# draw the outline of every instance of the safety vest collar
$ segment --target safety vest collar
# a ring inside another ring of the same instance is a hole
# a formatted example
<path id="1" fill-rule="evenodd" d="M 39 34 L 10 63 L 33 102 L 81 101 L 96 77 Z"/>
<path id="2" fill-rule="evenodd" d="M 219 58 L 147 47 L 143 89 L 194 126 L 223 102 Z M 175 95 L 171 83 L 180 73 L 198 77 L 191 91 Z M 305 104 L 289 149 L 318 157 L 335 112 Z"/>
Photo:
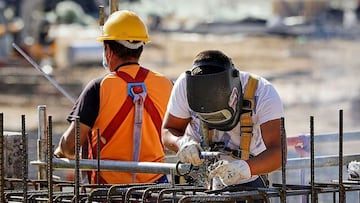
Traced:
<path id="1" fill-rule="evenodd" d="M 121 64 L 117 66 L 114 70 L 114 72 L 116 72 L 122 67 L 130 65 L 139 65 L 139 63 L 137 62 L 127 62 L 122 64 Z"/>

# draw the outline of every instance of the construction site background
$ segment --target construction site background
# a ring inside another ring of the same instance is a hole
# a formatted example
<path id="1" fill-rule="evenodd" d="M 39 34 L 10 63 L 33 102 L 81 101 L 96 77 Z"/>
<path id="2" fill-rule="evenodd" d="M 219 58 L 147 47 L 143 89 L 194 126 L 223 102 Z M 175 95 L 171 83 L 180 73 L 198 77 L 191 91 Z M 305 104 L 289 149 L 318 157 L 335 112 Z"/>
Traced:
<path id="1" fill-rule="evenodd" d="M 235 64 L 242 70 L 252 72 L 268 78 L 275 86 L 284 102 L 286 131 L 289 138 L 309 133 L 309 116 L 315 116 L 315 134 L 336 133 L 339 129 L 339 109 L 344 110 L 344 128 L 346 132 L 359 131 L 360 111 L 360 84 L 358 80 L 360 61 L 358 56 L 360 44 L 359 4 L 358 0 L 276 0 L 272 1 L 260 0 L 251 1 L 223 0 L 199 0 L 195 1 L 175 0 L 169 1 L 154 0 L 150 1 L 120 1 L 118 8 L 134 10 L 147 22 L 152 42 L 146 45 L 141 64 L 164 74 L 174 81 L 181 72 L 190 68 L 194 56 L 200 51 L 206 49 L 220 49 L 232 57 Z M 17 43 L 50 75 L 75 98 L 90 79 L 104 73 L 101 63 L 102 57 L 102 45 L 94 40 L 100 32 L 97 19 L 98 5 L 108 5 L 107 1 L 84 1 L 88 6 L 66 1 L 56 15 L 56 1 L 33 0 L 32 1 L 15 1 L 0 1 L 0 25 L 0 112 L 4 112 L 4 125 L 8 131 L 21 131 L 21 115 L 25 115 L 27 119 L 26 125 L 29 132 L 29 143 L 35 143 L 38 124 L 37 105 L 47 105 L 47 114 L 53 117 L 54 144 L 56 144 L 60 134 L 67 128 L 66 117 L 73 104 L 65 97 L 20 55 L 11 46 L 12 41 Z M 332 137 L 334 143 L 318 150 L 318 154 L 327 155 L 336 153 L 337 140 Z M 352 142 L 344 148 L 344 153 L 358 153 L 356 142 Z M 19 6 L 12 15 L 8 5 Z M 289 148 L 290 156 L 299 156 L 293 148 Z M 61 12 L 68 14 L 61 18 Z M 324 174 L 324 179 L 331 177 Z M 31 156 L 35 157 L 35 151 Z M 5 15 L 14 16 L 10 18 Z"/>
<path id="2" fill-rule="evenodd" d="M 359 61 L 356 55 L 359 41 L 359 30 L 358 15 L 359 5 L 357 1 L 292 0 L 284 1 L 244 1 L 240 4 L 236 1 L 198 1 L 191 6 L 202 8 L 195 12 L 188 9 L 186 2 L 173 0 L 168 2 L 156 1 L 120 1 L 119 8 L 134 10 L 147 22 L 152 40 L 146 47 L 141 61 L 143 65 L 165 74 L 174 80 L 182 72 L 191 66 L 191 62 L 196 53 L 204 49 L 221 49 L 231 56 L 240 69 L 263 75 L 274 82 L 285 104 L 287 115 L 287 131 L 291 135 L 308 131 L 306 121 L 310 115 L 316 115 L 317 121 L 325 124 L 316 126 L 320 132 L 334 131 L 336 120 L 337 109 L 345 108 L 346 122 L 350 129 L 356 129 L 359 117 L 359 87 L 355 77 Z M 1 52 L 8 51 L 4 55 L 0 55 L 0 63 L 2 103 L 3 109 L 12 109 L 11 105 L 24 102 L 35 110 L 34 104 L 44 103 L 58 109 L 68 109 L 72 104 L 61 96 L 52 104 L 43 100 L 36 100 L 40 94 L 50 100 L 52 96 L 60 96 L 59 92 L 17 52 L 10 46 L 13 41 L 25 50 L 47 73 L 52 76 L 76 98 L 84 84 L 97 74 L 102 74 L 102 45 L 94 40 L 100 32 L 98 24 L 98 5 L 104 5 L 108 13 L 108 1 L 44 1 L 38 0 L 21 2 L 15 1 L 1 1 L 4 16 L 13 16 L 2 26 L 16 24 L 18 29 L 8 27 L 0 39 Z M 59 116 L 54 108 L 55 118 L 60 124 L 64 119 L 67 112 L 62 110 Z M 300 114 L 291 112 L 295 109 L 302 109 Z M 14 97 L 9 108 L 8 97 Z"/>

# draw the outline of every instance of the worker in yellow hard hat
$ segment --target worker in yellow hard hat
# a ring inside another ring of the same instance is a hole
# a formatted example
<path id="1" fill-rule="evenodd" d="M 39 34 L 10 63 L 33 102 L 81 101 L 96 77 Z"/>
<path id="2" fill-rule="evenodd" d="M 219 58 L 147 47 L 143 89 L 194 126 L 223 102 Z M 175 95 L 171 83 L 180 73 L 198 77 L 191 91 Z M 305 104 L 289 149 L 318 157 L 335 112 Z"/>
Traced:
<path id="1" fill-rule="evenodd" d="M 104 45 L 103 64 L 107 71 L 105 75 L 90 82 L 82 92 L 67 119 L 71 124 L 62 136 L 58 146 L 54 152 L 57 157 L 75 158 L 74 145 L 74 117 L 80 117 L 80 142 L 83 146 L 88 139 L 89 147 L 89 159 L 96 159 L 98 153 L 101 160 L 111 160 L 160 163 L 164 162 L 165 153 L 161 140 L 161 128 L 162 122 L 172 87 L 172 82 L 163 75 L 139 65 L 139 59 L 142 53 L 144 45 L 150 41 L 149 35 L 146 26 L 136 13 L 126 10 L 121 10 L 113 13 L 109 16 L 103 27 L 103 34 L 96 39 Z M 97 182 L 113 184 L 168 182 L 165 174 L 126 172 L 102 171 L 98 174 L 93 172 L 91 182 Z M 97 152 L 98 134 L 100 134 L 100 153 Z"/>
<path id="2" fill-rule="evenodd" d="M 125 41 L 129 41 L 133 43 L 133 41 L 137 41 L 140 43 L 146 43 L 150 42 L 150 40 L 146 26 L 142 20 L 133 12 L 126 10 L 122 10 L 124 11 L 119 11 L 115 12 L 111 15 L 109 17 L 104 25 L 102 35 L 97 38 L 98 41 L 102 42 L 106 40 Z"/>

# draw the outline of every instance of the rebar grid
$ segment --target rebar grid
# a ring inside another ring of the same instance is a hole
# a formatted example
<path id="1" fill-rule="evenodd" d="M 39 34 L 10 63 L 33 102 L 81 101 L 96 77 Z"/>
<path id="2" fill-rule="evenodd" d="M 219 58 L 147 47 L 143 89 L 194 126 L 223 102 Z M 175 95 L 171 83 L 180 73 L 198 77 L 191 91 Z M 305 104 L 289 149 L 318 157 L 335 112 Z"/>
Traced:
<path id="1" fill-rule="evenodd" d="M 287 202 L 287 197 L 294 196 L 306 196 L 307 202 L 317 203 L 319 194 L 329 193 L 333 195 L 333 201 L 344 203 L 346 200 L 346 193 L 352 191 L 360 191 L 360 184 L 359 180 L 351 180 L 343 181 L 342 172 L 342 166 L 345 162 L 343 154 L 343 113 L 341 109 L 339 112 L 339 154 L 338 158 L 339 168 L 339 180 L 334 182 L 324 183 L 315 182 L 315 157 L 314 153 L 315 149 L 314 142 L 314 118 L 310 116 L 310 135 L 311 153 L 310 157 L 311 179 L 309 185 L 295 185 L 287 184 L 286 179 L 286 168 L 288 162 L 286 155 L 286 137 L 283 117 L 281 122 L 282 146 L 282 179 L 281 184 L 274 183 L 268 188 L 252 188 L 237 186 L 236 190 L 232 189 L 212 190 L 210 191 L 205 188 L 187 184 L 164 183 L 160 184 L 151 183 L 137 184 L 106 185 L 102 184 L 80 184 L 80 170 L 83 166 L 79 155 L 74 162 L 75 174 L 75 181 L 59 181 L 53 180 L 52 173 L 55 169 L 53 161 L 58 160 L 52 156 L 52 121 L 51 116 L 48 117 L 47 142 L 47 159 L 46 163 L 47 173 L 47 180 L 29 180 L 27 170 L 27 144 L 25 124 L 25 115 L 22 116 L 22 135 L 23 169 L 23 179 L 11 179 L 4 177 L 3 168 L 0 168 L 1 180 L 5 182 L 23 182 L 22 190 L 15 190 L 6 187 L 5 183 L 1 182 L 0 186 L 2 202 L 93 202 L 234 202 L 243 200 L 251 202 L 252 200 L 261 199 L 265 202 L 270 202 L 271 199 L 276 199 L 282 202 Z M 79 134 L 79 122 L 76 122 L 76 152 L 80 155 Z M 3 120 L 3 114 L 0 114 L 0 140 L 2 140 L 4 135 Z M 3 159 L 4 149 L 0 142 L 0 149 L 1 151 L 0 162 L 3 166 Z M 99 172 L 102 166 L 97 159 L 97 169 Z M 39 185 L 47 187 L 38 187 Z M 73 188 L 67 190 L 64 188 Z M 151 164 L 147 169 L 151 168 Z"/>
<path id="2" fill-rule="evenodd" d="M 4 136 L 3 115 L 4 117 L 3 113 L 0 113 L 0 198 L 1 202 L 3 202 L 5 201 L 4 192 L 5 185 L 4 180 L 5 173 L 4 172 L 4 145 L 3 147 L 4 140 Z"/>

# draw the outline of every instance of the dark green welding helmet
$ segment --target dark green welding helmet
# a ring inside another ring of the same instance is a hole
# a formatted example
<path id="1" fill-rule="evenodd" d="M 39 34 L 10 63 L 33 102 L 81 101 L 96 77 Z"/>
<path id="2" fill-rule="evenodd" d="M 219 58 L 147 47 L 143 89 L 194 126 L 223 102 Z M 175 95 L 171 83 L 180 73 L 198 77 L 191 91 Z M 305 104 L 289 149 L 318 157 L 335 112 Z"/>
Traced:
<path id="1" fill-rule="evenodd" d="M 220 61 L 214 60 L 210 59 L 195 61 L 191 71 L 186 72 L 187 93 L 187 97 L 190 108 L 197 113 L 200 119 L 211 129 L 215 129 L 223 131 L 228 131 L 234 128 L 238 124 L 241 112 L 242 98 L 242 89 L 239 72 L 234 66 L 230 58 L 228 60 Z"/>

